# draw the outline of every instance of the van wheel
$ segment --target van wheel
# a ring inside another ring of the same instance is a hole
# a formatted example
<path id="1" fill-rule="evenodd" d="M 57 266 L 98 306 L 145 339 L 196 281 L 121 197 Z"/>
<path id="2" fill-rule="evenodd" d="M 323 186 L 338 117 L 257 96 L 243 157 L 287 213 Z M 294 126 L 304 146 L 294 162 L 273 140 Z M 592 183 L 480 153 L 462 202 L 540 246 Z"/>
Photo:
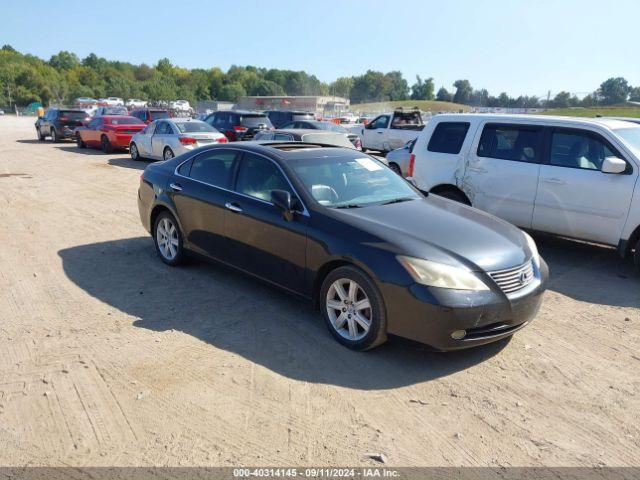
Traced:
<path id="1" fill-rule="evenodd" d="M 470 203 L 464 194 L 458 191 L 454 190 L 446 190 L 438 192 L 432 192 L 432 193 L 456 202 L 471 206 Z"/>
<path id="2" fill-rule="evenodd" d="M 320 302 L 321 312 L 327 326 L 334 338 L 343 345 L 354 350 L 367 350 L 380 345 L 387 340 L 387 328 L 386 311 L 383 298 L 375 284 L 365 272 L 353 266 L 344 266 L 331 271 L 324 280 L 320 292 Z"/>

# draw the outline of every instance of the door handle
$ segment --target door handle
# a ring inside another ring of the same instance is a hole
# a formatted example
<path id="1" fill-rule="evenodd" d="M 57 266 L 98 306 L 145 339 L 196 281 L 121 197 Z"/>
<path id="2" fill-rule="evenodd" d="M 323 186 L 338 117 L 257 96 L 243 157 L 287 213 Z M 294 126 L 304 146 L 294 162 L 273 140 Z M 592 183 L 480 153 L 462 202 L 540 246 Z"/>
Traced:
<path id="1" fill-rule="evenodd" d="M 238 206 L 239 205 L 233 203 L 227 202 L 225 205 L 226 208 L 236 213 L 241 213 L 243 212 L 242 208 Z"/>
<path id="2" fill-rule="evenodd" d="M 378 130 L 377 132 L 378 134 L 382 134 L 385 132 Z"/>
<path id="3" fill-rule="evenodd" d="M 174 183 L 170 183 L 169 187 L 174 191 L 182 191 L 182 187 L 178 184 Z"/>
<path id="4" fill-rule="evenodd" d="M 548 183 L 562 185 L 566 184 L 566 181 L 563 180 L 558 178 L 543 178 L 542 181 L 546 183 Z"/>

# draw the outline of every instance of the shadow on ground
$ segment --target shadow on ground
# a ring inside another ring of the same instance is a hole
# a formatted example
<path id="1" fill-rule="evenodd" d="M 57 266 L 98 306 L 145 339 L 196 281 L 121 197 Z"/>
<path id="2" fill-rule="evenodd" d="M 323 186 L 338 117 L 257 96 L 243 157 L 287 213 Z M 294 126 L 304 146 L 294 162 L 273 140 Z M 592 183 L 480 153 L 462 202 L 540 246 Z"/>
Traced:
<path id="1" fill-rule="evenodd" d="M 615 249 L 543 234 L 533 234 L 541 254 L 550 266 L 550 276 L 549 289 L 580 301 L 605 305 L 640 308 L 640 275 L 635 268 L 631 259 L 621 259 Z"/>
<path id="2" fill-rule="evenodd" d="M 366 353 L 351 352 L 334 341 L 322 321 L 319 312 L 306 302 L 222 266 L 193 262 L 181 268 L 166 267 L 156 256 L 152 241 L 148 236 L 79 246 L 59 251 L 64 270 L 69 278 L 92 296 L 137 318 L 135 326 L 156 331 L 177 330 L 187 333 L 218 348 L 233 352 L 284 376 L 308 382 L 332 384 L 359 389 L 385 389 L 415 384 L 451 374 L 473 366 L 497 354 L 509 342 L 505 341 L 463 352 L 437 353 L 414 343 L 394 338 L 382 347 Z"/>

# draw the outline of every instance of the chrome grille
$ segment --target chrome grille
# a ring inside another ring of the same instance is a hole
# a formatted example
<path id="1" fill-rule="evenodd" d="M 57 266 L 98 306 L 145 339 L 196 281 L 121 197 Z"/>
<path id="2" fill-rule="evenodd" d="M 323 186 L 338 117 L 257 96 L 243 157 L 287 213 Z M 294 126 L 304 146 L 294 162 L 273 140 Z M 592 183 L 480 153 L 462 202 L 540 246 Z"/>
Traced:
<path id="1" fill-rule="evenodd" d="M 522 289 L 531 283 L 535 279 L 532 260 L 522 265 L 513 268 L 489 272 L 489 274 L 503 292 L 507 294 L 516 292 Z"/>

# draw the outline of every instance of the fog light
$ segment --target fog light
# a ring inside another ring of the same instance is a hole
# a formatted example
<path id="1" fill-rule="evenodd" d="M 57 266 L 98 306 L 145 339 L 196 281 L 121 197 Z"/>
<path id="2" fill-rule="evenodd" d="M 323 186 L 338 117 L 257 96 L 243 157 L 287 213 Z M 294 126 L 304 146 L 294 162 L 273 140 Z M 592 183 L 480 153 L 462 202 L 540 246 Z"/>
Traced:
<path id="1" fill-rule="evenodd" d="M 451 338 L 453 338 L 455 340 L 459 340 L 463 339 L 466 335 L 466 331 L 464 330 L 457 330 L 451 333 Z"/>

